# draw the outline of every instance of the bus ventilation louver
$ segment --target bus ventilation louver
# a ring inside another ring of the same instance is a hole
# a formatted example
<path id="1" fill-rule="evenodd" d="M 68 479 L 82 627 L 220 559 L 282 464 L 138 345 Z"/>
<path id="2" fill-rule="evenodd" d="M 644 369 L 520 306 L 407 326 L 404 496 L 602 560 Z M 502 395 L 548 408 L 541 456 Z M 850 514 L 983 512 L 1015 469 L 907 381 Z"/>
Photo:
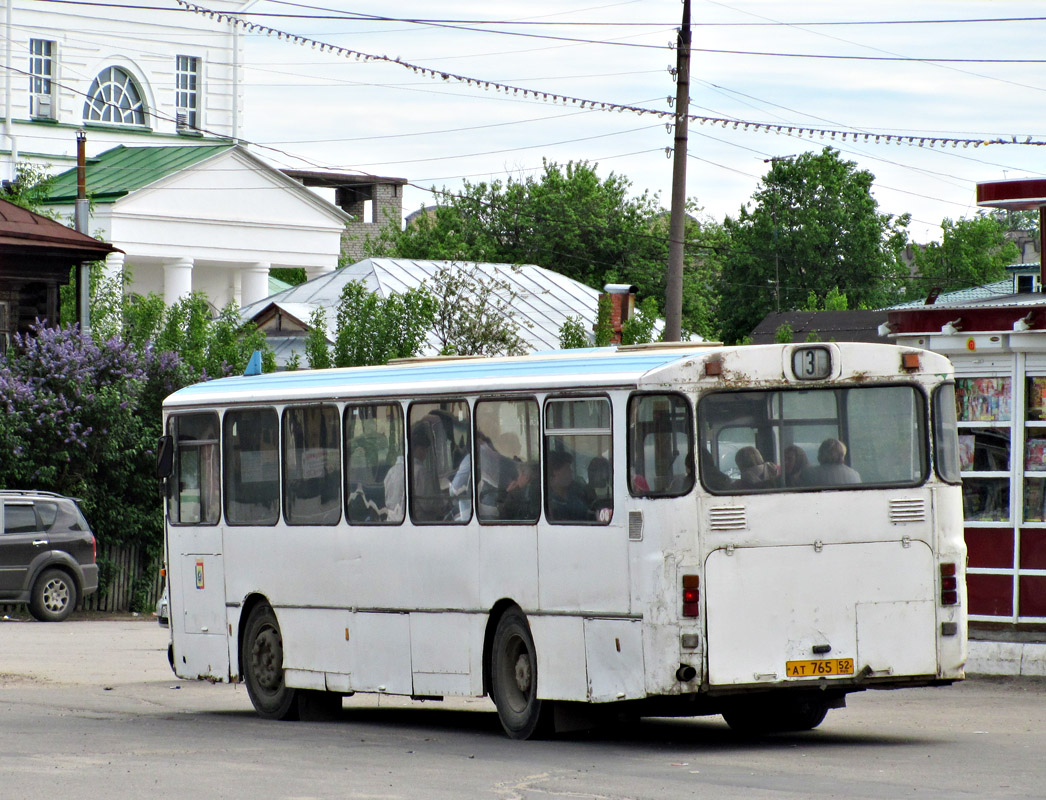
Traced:
<path id="1" fill-rule="evenodd" d="M 642 511 L 634 511 L 629 511 L 628 518 L 628 537 L 630 541 L 642 541 L 643 537 L 643 515 Z"/>
<path id="2" fill-rule="evenodd" d="M 744 530 L 748 528 L 745 506 L 720 506 L 709 509 L 709 519 L 711 531 Z"/>
<path id="3" fill-rule="evenodd" d="M 900 524 L 922 522 L 926 520 L 925 501 L 921 498 L 903 498 L 890 500 L 890 523 L 895 524 Z"/>

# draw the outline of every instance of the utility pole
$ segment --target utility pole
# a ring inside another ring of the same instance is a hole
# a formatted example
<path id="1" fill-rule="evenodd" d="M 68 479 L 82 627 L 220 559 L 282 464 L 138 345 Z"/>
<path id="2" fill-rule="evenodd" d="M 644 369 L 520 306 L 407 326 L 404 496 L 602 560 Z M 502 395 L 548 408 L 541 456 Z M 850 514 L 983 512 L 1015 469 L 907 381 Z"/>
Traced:
<path id="1" fill-rule="evenodd" d="M 773 240 L 775 271 L 775 278 L 774 282 L 775 290 L 775 305 L 777 313 L 781 312 L 780 293 L 779 251 L 778 240 L 779 231 L 778 224 L 778 208 L 780 196 L 776 188 L 773 193 L 774 203 L 771 211 L 771 215 L 773 224 Z M 786 156 L 776 156 L 764 159 L 764 163 L 771 163 L 771 171 L 779 161 L 790 161 L 796 156 L 792 155 Z"/>
<path id="2" fill-rule="evenodd" d="M 675 126 L 669 236 L 669 257 L 666 276 L 665 313 L 666 323 L 664 337 L 666 341 L 680 341 L 682 326 L 682 284 L 686 207 L 686 172 L 687 162 L 690 52 L 691 45 L 690 0 L 683 0 L 683 14 L 677 42 L 676 92 L 675 103 Z"/>
<path id="3" fill-rule="evenodd" d="M 77 132 L 77 197 L 74 208 L 74 228 L 80 233 L 88 235 L 89 219 L 89 203 L 86 193 L 86 131 L 82 129 Z M 83 262 L 78 266 L 76 299 L 77 317 L 82 335 L 90 331 L 90 271 L 89 262 Z"/>

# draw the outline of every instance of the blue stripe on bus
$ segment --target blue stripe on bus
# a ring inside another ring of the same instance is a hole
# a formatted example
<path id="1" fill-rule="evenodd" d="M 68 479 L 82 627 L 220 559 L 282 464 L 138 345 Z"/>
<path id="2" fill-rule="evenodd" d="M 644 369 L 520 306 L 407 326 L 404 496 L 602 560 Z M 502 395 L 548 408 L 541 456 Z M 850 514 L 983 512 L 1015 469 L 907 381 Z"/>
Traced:
<path id="1" fill-rule="evenodd" d="M 180 390 L 170 397 L 180 400 L 204 399 L 230 392 L 241 393 L 247 391 L 270 392 L 281 390 L 301 390 L 384 384 L 460 382 L 466 384 L 477 379 L 558 377 L 565 375 L 619 375 L 626 380 L 671 363 L 692 357 L 696 351 L 686 351 L 621 353 L 600 349 L 580 351 L 577 357 L 544 358 L 535 356 L 522 360 L 492 360 L 484 359 L 438 362 L 421 364 L 322 370 L 306 370 L 224 378 L 197 384 Z"/>

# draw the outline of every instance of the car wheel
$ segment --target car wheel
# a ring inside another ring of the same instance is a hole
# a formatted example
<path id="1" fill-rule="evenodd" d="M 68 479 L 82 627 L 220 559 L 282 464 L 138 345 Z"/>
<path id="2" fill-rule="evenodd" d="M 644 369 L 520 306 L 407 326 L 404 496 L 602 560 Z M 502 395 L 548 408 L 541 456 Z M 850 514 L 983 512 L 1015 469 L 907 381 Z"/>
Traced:
<path id="1" fill-rule="evenodd" d="M 245 630 L 241 651 L 244 679 L 249 696 L 258 714 L 266 719 L 287 720 L 299 718 L 296 690 L 286 686 L 284 682 L 282 635 L 274 612 L 266 603 L 255 607 L 250 613 Z"/>
<path id="2" fill-rule="evenodd" d="M 29 607 L 31 613 L 38 621 L 52 622 L 62 621 L 69 617 L 75 608 L 77 600 L 77 590 L 76 583 L 70 575 L 62 570 L 53 568 L 44 570 L 33 585 Z"/>
<path id="3" fill-rule="evenodd" d="M 537 699 L 537 661 L 534 643 L 525 615 L 517 608 L 506 612 L 500 619 L 494 636 L 491 657 L 491 686 L 493 698 L 502 726 L 509 737 L 515 739 L 528 739 L 551 734 L 553 727 L 553 703 Z"/>

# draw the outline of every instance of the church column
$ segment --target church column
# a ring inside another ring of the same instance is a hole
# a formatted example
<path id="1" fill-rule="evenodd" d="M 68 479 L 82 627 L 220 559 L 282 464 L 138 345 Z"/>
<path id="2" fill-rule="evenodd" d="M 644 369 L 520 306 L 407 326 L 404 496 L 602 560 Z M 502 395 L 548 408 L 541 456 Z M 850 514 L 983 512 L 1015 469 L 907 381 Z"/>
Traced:
<path id="1" fill-rule="evenodd" d="M 257 262 L 241 268 L 241 284 L 242 306 L 246 306 L 270 296 L 268 283 L 270 264 L 266 262 Z"/>
<path id="2" fill-rule="evenodd" d="M 105 259 L 104 267 L 103 271 L 106 279 L 116 281 L 122 290 L 123 285 L 125 254 L 121 252 L 111 252 Z"/>
<path id="3" fill-rule="evenodd" d="M 92 328 L 104 331 L 119 331 L 121 326 L 121 305 L 124 289 L 124 276 L 125 254 L 120 252 L 112 252 L 105 259 L 103 269 L 103 279 L 100 285 L 96 287 L 94 299 L 92 303 Z"/>
<path id="4" fill-rule="evenodd" d="M 239 308 L 244 305 L 242 301 L 242 277 L 239 269 L 232 269 L 230 272 L 230 284 L 229 288 L 232 299 Z"/>
<path id="5" fill-rule="evenodd" d="M 189 258 L 178 258 L 164 264 L 164 303 L 169 306 L 174 304 L 184 297 L 192 293 L 192 283 L 193 259 Z"/>
<path id="6" fill-rule="evenodd" d="M 305 270 L 307 279 L 310 280 L 333 272 L 335 268 L 332 266 L 324 266 L 320 267 L 306 267 Z"/>

